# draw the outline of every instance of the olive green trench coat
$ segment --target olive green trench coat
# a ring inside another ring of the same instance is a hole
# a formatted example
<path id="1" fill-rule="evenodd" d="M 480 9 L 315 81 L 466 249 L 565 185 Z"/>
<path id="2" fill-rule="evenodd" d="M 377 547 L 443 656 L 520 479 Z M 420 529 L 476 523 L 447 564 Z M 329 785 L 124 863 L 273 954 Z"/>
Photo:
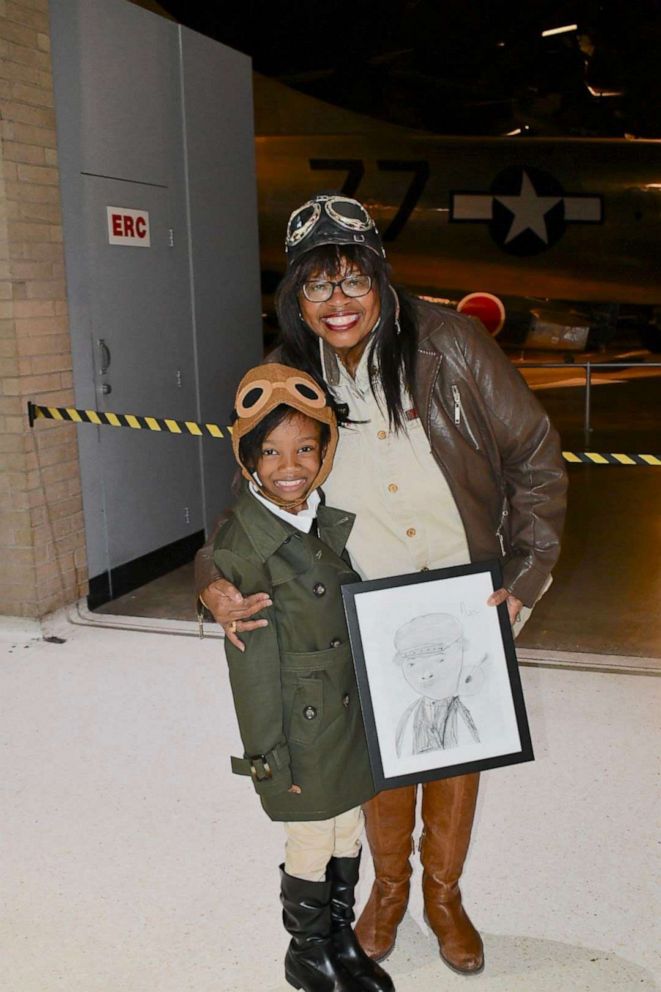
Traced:
<path id="1" fill-rule="evenodd" d="M 251 775 L 265 811 L 274 820 L 294 821 L 328 819 L 368 800 L 374 793 L 340 586 L 360 579 L 342 556 L 354 519 L 352 514 L 320 504 L 317 519 L 319 538 L 302 532 L 272 513 L 245 489 L 215 540 L 214 559 L 222 574 L 246 595 L 268 591 L 274 604 L 257 615 L 269 620 L 268 626 L 242 635 L 246 650 L 242 653 L 225 641 L 232 690 L 244 751 L 244 759 L 232 758 L 234 772 Z M 292 783 L 301 787 L 301 795 L 288 792 Z"/>

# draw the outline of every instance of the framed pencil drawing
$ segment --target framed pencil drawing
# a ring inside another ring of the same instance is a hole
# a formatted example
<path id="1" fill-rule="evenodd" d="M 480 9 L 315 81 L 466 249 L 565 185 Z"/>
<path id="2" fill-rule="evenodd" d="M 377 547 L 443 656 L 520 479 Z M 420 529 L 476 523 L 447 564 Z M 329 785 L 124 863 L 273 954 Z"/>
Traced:
<path id="1" fill-rule="evenodd" d="M 505 603 L 496 608 L 485 605 L 489 594 L 502 585 L 499 563 L 488 561 L 346 585 L 342 588 L 374 780 L 378 790 L 462 774 L 534 759 L 510 622 Z"/>

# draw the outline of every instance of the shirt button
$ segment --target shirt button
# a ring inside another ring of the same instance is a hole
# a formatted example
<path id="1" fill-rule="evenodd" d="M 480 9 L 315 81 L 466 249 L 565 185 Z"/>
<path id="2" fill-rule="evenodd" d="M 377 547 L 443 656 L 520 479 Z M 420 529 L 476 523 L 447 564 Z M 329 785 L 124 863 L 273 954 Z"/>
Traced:
<path id="1" fill-rule="evenodd" d="M 406 533 L 409 538 L 412 538 L 416 536 L 416 531 L 414 528 L 411 528 L 407 529 Z"/>
<path id="2" fill-rule="evenodd" d="M 316 718 L 317 712 L 316 708 L 308 704 L 303 711 L 304 718 L 308 720 L 312 720 Z"/>
<path id="3" fill-rule="evenodd" d="M 341 640 L 337 638 L 333 638 L 335 639 L 332 639 L 329 646 L 332 648 L 335 648 L 341 646 Z"/>
<path id="4" fill-rule="evenodd" d="M 392 483 L 388 485 L 388 491 L 391 493 L 396 493 L 398 490 L 398 485 L 394 483 Z"/>
<path id="5" fill-rule="evenodd" d="M 349 693 L 345 693 L 342 698 L 342 702 L 345 708 L 349 708 L 350 698 Z"/>
<path id="6" fill-rule="evenodd" d="M 313 592 L 316 596 L 320 597 L 324 595 L 326 591 L 326 588 L 324 584 L 318 581 L 313 587 Z"/>
<path id="7" fill-rule="evenodd" d="M 377 434 L 377 438 L 380 439 L 385 439 L 387 436 L 387 432 L 383 430 L 379 430 Z"/>

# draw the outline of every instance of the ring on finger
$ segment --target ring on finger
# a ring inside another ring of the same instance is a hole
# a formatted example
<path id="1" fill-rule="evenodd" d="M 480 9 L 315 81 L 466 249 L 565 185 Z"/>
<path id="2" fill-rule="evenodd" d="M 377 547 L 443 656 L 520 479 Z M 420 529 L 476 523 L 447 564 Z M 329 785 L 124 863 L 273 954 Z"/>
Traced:
<path id="1" fill-rule="evenodd" d="M 237 627 L 237 622 L 238 621 L 234 620 L 228 624 L 227 628 L 228 632 L 233 634 L 236 633 Z"/>

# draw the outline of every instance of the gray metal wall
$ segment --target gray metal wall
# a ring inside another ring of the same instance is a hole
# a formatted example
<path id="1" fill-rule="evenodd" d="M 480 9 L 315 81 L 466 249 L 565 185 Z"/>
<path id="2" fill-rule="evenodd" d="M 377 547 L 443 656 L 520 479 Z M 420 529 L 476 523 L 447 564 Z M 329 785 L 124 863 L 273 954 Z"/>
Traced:
<path id="1" fill-rule="evenodd" d="M 262 354 L 250 59 L 219 44 L 121 0 L 57 0 L 51 6 L 53 64 L 76 405 L 110 411 L 226 423 L 234 389 L 242 372 Z M 148 432 L 81 426 L 79 437 L 90 576 L 99 575 L 205 527 L 229 501 L 233 464 L 228 441 L 205 441 Z M 148 210 L 151 230 L 150 248 L 108 244 L 106 206 Z"/>

